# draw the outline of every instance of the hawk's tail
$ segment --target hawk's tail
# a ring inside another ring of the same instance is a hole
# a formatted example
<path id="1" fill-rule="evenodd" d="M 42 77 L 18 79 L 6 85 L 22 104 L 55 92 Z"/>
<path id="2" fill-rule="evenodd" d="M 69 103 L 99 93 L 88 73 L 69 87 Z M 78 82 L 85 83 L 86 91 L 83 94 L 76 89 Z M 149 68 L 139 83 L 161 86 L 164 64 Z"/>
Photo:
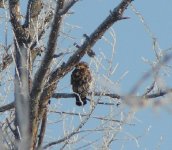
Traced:
<path id="1" fill-rule="evenodd" d="M 80 98 L 77 94 L 76 96 L 76 105 L 78 106 L 82 106 L 86 104 L 87 104 L 87 100 L 86 99 L 88 98 L 84 97 Z"/>

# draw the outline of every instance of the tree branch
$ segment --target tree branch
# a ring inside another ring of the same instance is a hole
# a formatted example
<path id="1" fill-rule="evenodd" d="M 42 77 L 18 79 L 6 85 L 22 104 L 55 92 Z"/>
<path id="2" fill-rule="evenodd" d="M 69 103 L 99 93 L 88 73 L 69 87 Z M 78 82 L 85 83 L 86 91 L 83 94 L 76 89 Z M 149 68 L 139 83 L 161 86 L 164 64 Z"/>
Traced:
<path id="1" fill-rule="evenodd" d="M 3 57 L 2 63 L 0 65 L 0 72 L 1 72 L 9 66 L 13 61 L 12 54 L 6 54 L 5 57 Z M 39 51 L 37 47 L 35 50 L 34 46 L 35 47 L 37 43 L 37 38 L 32 44 L 30 48 L 32 54 L 33 52 L 34 56 L 32 55 L 31 59 L 32 58 L 34 58 L 31 60 L 34 60 L 35 57 L 36 59 L 36 55 L 34 54 L 37 54 L 41 52 L 40 49 Z M 53 18 L 53 14 L 51 11 L 45 18 L 44 24 L 46 24 Z M 38 42 L 44 34 L 45 32 L 45 28 L 39 30 L 41 31 L 38 33 Z M 24 30 L 23 31 L 24 33 Z"/>
<path id="2" fill-rule="evenodd" d="M 48 47 L 44 58 L 40 66 L 40 67 L 35 75 L 35 76 L 31 93 L 31 99 L 34 100 L 38 99 L 40 93 L 43 85 L 44 83 L 44 79 L 46 75 L 48 69 L 52 61 L 56 46 L 56 42 L 60 28 L 61 21 L 63 13 L 62 15 L 60 12 L 58 11 L 60 11 L 58 6 L 57 4 L 55 16 L 53 22 L 52 28 L 50 33 L 47 47 Z"/>
<path id="3" fill-rule="evenodd" d="M 19 0 L 10 0 L 9 3 L 10 16 L 12 25 L 13 25 L 13 28 L 16 29 L 21 27 L 20 23 L 19 23 L 21 15 L 20 16 L 20 11 Z"/>
<path id="4" fill-rule="evenodd" d="M 52 98 L 58 98 L 56 99 L 63 98 L 76 98 L 76 94 L 74 93 L 54 93 L 52 96 Z M 115 94 L 108 94 L 104 93 L 104 94 L 100 92 L 92 92 L 88 93 L 88 96 L 93 96 L 91 95 L 98 96 L 107 96 L 113 98 L 120 99 L 121 97 L 119 95 Z M 105 105 L 119 105 L 117 104 L 106 102 L 100 102 L 99 100 L 98 104 Z M 88 101 L 92 101 L 91 100 L 87 98 Z"/>
<path id="5" fill-rule="evenodd" d="M 167 89 L 169 90 L 161 91 L 160 91 L 157 93 L 150 94 L 142 96 L 142 97 L 146 99 L 150 99 L 159 97 L 164 96 L 167 94 L 172 93 L 172 89 Z"/>
<path id="6" fill-rule="evenodd" d="M 19 0 L 10 0 L 9 2 L 10 18 L 11 23 L 13 28 L 13 30 L 15 34 L 15 39 L 17 39 L 18 44 L 21 45 L 26 44 L 27 46 L 28 42 L 28 41 L 30 37 L 27 30 L 24 28 L 23 27 L 20 23 L 20 17 L 21 19 L 20 11 Z"/>
<path id="7" fill-rule="evenodd" d="M 112 93 L 108 93 L 96 92 L 90 92 L 89 91 L 88 96 L 94 95 L 95 96 L 107 96 L 112 98 L 121 99 L 121 96 L 117 94 Z M 52 98 L 75 98 L 76 96 L 76 94 L 72 93 L 54 93 L 52 96 Z"/>
<path id="8" fill-rule="evenodd" d="M 24 26 L 27 27 L 31 28 L 30 29 L 30 30 L 34 30 L 34 27 L 38 20 L 38 15 L 40 14 L 42 7 L 42 0 L 29 0 L 27 7 L 27 11 L 26 18 Z"/>
<path id="9" fill-rule="evenodd" d="M 57 38 L 59 34 L 61 22 L 62 20 L 62 16 L 67 12 L 69 8 L 67 9 L 62 9 L 63 7 L 64 0 L 58 0 L 57 3 L 56 10 L 53 22 L 48 41 L 47 50 L 40 66 L 40 67 L 35 75 L 33 85 L 31 92 L 31 127 L 32 131 L 34 129 L 32 137 L 33 141 L 37 141 L 34 139 L 36 139 L 38 126 L 38 112 L 39 100 L 41 92 L 43 88 L 44 83 L 44 79 L 49 68 L 51 64 L 54 54 L 56 48 Z"/>
<path id="10" fill-rule="evenodd" d="M 42 120 L 40 132 L 39 136 L 38 145 L 38 150 L 41 146 L 44 138 L 47 122 L 47 107 L 44 111 Z"/>
<path id="11" fill-rule="evenodd" d="M 6 117 L 6 121 L 9 128 L 12 132 L 15 137 L 15 139 L 19 139 L 19 135 L 18 130 L 12 128 L 11 125 L 11 124 L 7 118 Z"/>
<path id="12" fill-rule="evenodd" d="M 12 102 L 8 104 L 0 107 L 0 112 L 4 112 L 14 108 L 14 102 Z"/>
<path id="13" fill-rule="evenodd" d="M 7 5 L 7 0 L 0 0 L 0 8 L 5 8 Z"/>
<path id="14" fill-rule="evenodd" d="M 34 40 L 30 48 L 31 48 L 31 50 L 36 46 L 38 41 L 41 39 L 44 34 L 46 30 L 47 29 L 48 29 L 50 25 L 46 26 L 52 19 L 53 17 L 53 12 L 51 11 L 49 12 L 48 12 L 46 17 L 45 18 L 43 25 L 38 29 L 38 39 L 34 39 Z"/>
<path id="15" fill-rule="evenodd" d="M 135 96 L 135 98 L 141 99 L 139 98 L 151 99 L 161 97 L 166 95 L 172 93 L 172 89 L 168 89 L 164 91 L 159 91 L 159 92 L 147 95 L 141 96 Z M 128 96 L 121 96 L 117 94 L 111 93 L 106 93 L 102 94 L 101 92 L 94 92 L 94 96 L 107 96 L 113 98 L 119 99 L 123 99 L 124 98 Z M 58 98 L 56 99 L 63 98 L 75 98 L 75 94 L 73 93 L 54 93 L 52 96 L 52 98 Z M 14 102 L 12 102 L 8 104 L 0 107 L 0 112 L 4 112 L 14 108 Z M 91 93 L 87 94 L 91 96 L 93 93 L 89 92 Z M 98 104 L 101 103 L 100 101 Z"/>
<path id="16" fill-rule="evenodd" d="M 157 92 L 157 93 L 150 94 L 141 96 L 134 96 L 132 97 L 138 98 L 142 98 L 149 99 L 165 96 L 167 94 L 172 93 L 172 89 L 168 89 L 166 90 Z M 88 93 L 88 96 L 92 96 L 90 95 L 97 96 L 106 96 L 117 99 L 123 99 L 127 97 L 128 96 L 123 95 L 123 96 L 118 94 L 110 93 L 95 92 L 92 92 Z M 73 93 L 54 93 L 52 96 L 52 98 L 58 98 L 56 99 L 61 98 L 75 98 L 75 94 Z"/>
<path id="17" fill-rule="evenodd" d="M 13 61 L 12 55 L 10 54 L 6 54 L 4 58 L 3 56 L 2 63 L 0 65 L 0 72 L 2 72 L 6 67 L 7 69 L 7 65 L 8 67 Z"/>

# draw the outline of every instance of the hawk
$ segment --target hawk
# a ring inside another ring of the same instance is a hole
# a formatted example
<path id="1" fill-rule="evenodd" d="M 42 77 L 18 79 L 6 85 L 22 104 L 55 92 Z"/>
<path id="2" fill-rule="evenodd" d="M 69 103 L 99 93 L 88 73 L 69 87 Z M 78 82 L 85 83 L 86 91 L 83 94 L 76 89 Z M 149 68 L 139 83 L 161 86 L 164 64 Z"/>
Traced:
<path id="1" fill-rule="evenodd" d="M 89 90 L 92 79 L 91 72 L 89 69 L 88 64 L 85 62 L 79 62 L 75 67 L 75 68 L 71 75 L 71 83 L 73 91 L 73 92 L 77 93 L 76 98 L 76 105 L 81 106 L 85 105 L 87 103 L 86 98 L 87 95 Z"/>

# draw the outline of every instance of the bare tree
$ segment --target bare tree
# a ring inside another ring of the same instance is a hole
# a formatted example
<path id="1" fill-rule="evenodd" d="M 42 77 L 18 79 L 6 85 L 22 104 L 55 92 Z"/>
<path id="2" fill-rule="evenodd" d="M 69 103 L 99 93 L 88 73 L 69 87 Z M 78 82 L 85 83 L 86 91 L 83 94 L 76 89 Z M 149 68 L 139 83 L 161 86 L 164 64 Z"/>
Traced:
<path id="1" fill-rule="evenodd" d="M 116 113 L 115 109 L 122 102 L 130 106 L 145 106 L 148 99 L 160 97 L 171 93 L 172 89 L 155 90 L 156 79 L 143 95 L 139 96 L 134 94 L 142 84 L 153 72 L 156 76 L 163 65 L 168 63 L 172 55 L 164 55 L 153 68 L 144 74 L 128 95 L 122 95 L 110 92 L 106 89 L 101 88 L 94 84 L 88 95 L 87 101 L 90 101 L 90 107 L 83 108 L 83 113 L 79 113 L 74 111 L 67 111 L 60 108 L 59 99 L 63 98 L 74 100 L 77 95 L 76 93 L 62 93 L 58 91 L 58 87 L 66 76 L 69 74 L 86 54 L 93 59 L 97 60 L 97 56 L 93 49 L 93 47 L 111 27 L 116 22 L 129 18 L 124 16 L 125 11 L 132 2 L 132 0 L 122 0 L 109 14 L 95 30 L 89 35 L 82 33 L 84 38 L 84 43 L 80 44 L 73 40 L 73 44 L 72 49 L 62 50 L 59 43 L 60 39 L 64 36 L 71 38 L 70 35 L 63 32 L 64 22 L 64 18 L 71 15 L 70 10 L 75 4 L 81 2 L 78 0 L 58 0 L 54 1 L 34 0 L 27 0 L 26 14 L 22 14 L 20 0 L 0 0 L 0 6 L 4 11 L 6 15 L 3 19 L 6 24 L 6 28 L 9 28 L 13 41 L 7 42 L 7 37 L 4 45 L 1 45 L 1 55 L 0 74 L 3 76 L 6 70 L 10 76 L 10 84 L 15 83 L 10 92 L 4 95 L 9 95 L 7 98 L 3 97 L 4 100 L 8 98 L 13 98 L 6 102 L 0 107 L 0 111 L 6 118 L 1 120 L 0 137 L 0 147 L 7 149 L 47 149 L 53 146 L 63 149 L 67 147 L 72 149 L 72 145 L 79 147 L 77 148 L 97 147 L 100 149 L 109 149 L 111 143 L 117 140 L 116 135 L 120 132 L 120 128 L 124 125 L 132 125 L 129 120 L 133 113 L 127 113 L 122 120 Z M 51 125 L 51 115 L 58 116 L 57 120 L 53 121 L 53 124 L 57 123 L 60 132 L 53 139 L 49 133 L 49 129 Z M 99 107 L 107 107 L 111 110 L 108 116 L 96 116 L 93 112 Z M 97 120 L 100 122 L 97 126 L 90 129 L 84 128 L 91 119 Z M 111 29 L 111 35 L 114 40 L 110 45 L 112 46 L 112 55 L 114 55 L 113 50 L 115 43 L 115 39 L 113 29 Z M 93 132 L 100 138 L 93 138 L 89 141 L 85 139 L 92 136 Z M 53 98 L 58 99 L 55 104 L 49 101 Z M 4 76 L 2 83 L 9 79 Z M 71 122 L 72 126 L 69 126 L 68 117 Z M 101 64 L 97 61 L 97 69 Z M 3 86 L 8 88 L 8 82 Z M 110 65 L 113 58 L 108 60 Z M 81 139 L 84 143 L 78 143 Z M 102 145 L 97 144 L 100 140 Z M 109 73 L 111 73 L 115 70 L 110 70 Z M 103 100 L 108 98 L 108 102 Z"/>

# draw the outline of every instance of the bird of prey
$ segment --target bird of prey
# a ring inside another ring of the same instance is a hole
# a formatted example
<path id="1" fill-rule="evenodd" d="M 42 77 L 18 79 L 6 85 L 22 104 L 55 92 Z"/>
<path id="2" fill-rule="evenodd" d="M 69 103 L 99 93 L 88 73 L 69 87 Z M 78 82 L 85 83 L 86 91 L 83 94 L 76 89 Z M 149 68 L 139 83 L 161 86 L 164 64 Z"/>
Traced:
<path id="1" fill-rule="evenodd" d="M 85 105 L 87 103 L 86 99 L 87 99 L 86 97 L 88 93 L 91 83 L 92 79 L 91 72 L 89 69 L 89 67 L 87 63 L 82 61 L 83 62 L 80 62 L 76 65 L 74 70 L 71 75 L 71 83 L 73 91 L 74 92 L 76 93 L 76 105 L 81 106 Z"/>

